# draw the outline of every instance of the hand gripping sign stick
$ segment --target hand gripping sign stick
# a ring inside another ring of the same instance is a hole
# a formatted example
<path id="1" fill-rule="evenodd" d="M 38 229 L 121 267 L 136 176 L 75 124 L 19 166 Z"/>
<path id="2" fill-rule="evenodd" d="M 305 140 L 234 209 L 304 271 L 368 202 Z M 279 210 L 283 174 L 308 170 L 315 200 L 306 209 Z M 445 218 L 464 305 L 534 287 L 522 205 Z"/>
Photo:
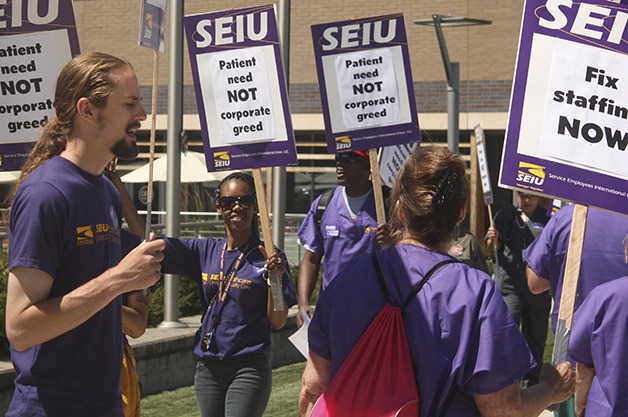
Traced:
<path id="1" fill-rule="evenodd" d="M 267 256 L 271 256 L 275 252 L 272 239 L 272 235 L 264 188 L 264 184 L 262 176 L 261 169 L 257 168 L 252 170 L 255 186 L 262 231 L 262 235 Z M 269 270 L 269 278 L 274 311 L 283 311 L 285 308 L 285 304 L 282 289 L 282 280 L 280 276 Z"/>
<path id="2" fill-rule="evenodd" d="M 153 172 L 155 140 L 155 132 L 157 105 L 158 79 L 158 52 L 164 52 L 164 26 L 166 11 L 166 4 L 165 0 L 142 0 L 141 7 L 139 34 L 139 45 L 153 49 L 153 66 L 151 108 L 151 123 L 149 149 L 149 171 L 147 189 L 147 210 L 145 226 L 145 240 L 150 241 L 153 194 Z M 148 295 L 150 289 L 144 289 L 143 294 Z"/>
<path id="3" fill-rule="evenodd" d="M 145 228 L 145 240 L 150 241 L 153 194 L 153 169 L 154 161 L 155 135 L 157 96 L 158 68 L 158 52 L 153 50 L 153 78 L 151 104 L 151 122 L 149 148 L 149 166 L 147 190 L 147 202 Z M 150 291 L 149 289 L 144 289 L 142 294 L 148 295 Z"/>
<path id="4" fill-rule="evenodd" d="M 484 132 L 481 124 L 477 124 L 474 128 L 474 131 L 471 135 L 472 142 L 475 141 L 475 150 L 477 157 L 477 165 L 479 170 L 485 205 L 487 206 L 489 215 L 489 223 L 491 228 L 494 228 L 494 223 L 492 211 L 493 196 L 490 178 L 490 173 L 488 167 Z M 496 242 L 492 243 L 495 261 L 494 274 L 495 277 L 499 277 L 500 272 L 499 268 Z"/>

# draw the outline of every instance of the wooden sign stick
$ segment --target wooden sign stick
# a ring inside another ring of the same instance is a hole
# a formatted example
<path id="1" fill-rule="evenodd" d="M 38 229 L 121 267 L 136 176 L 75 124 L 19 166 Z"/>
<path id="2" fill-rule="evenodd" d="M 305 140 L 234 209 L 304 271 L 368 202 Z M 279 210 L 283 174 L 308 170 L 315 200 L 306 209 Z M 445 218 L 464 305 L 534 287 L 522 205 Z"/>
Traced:
<path id="1" fill-rule="evenodd" d="M 145 227 L 145 238 L 147 242 L 150 239 L 153 195 L 153 172 L 156 129 L 157 98 L 158 82 L 158 52 L 154 50 L 153 53 L 153 75 L 152 86 L 151 109 L 151 123 L 149 149 L 149 167 L 147 191 L 147 211 Z"/>
<path id="2" fill-rule="evenodd" d="M 371 178 L 376 206 L 376 213 L 378 225 L 386 224 L 386 215 L 382 189 L 382 184 L 377 153 L 376 149 L 373 148 L 369 150 L 369 158 L 371 174 Z"/>
<path id="3" fill-rule="evenodd" d="M 262 232 L 262 236 L 267 256 L 271 256 L 274 252 L 274 247 L 272 239 L 272 234 L 264 187 L 261 169 L 255 168 L 253 172 L 255 187 Z M 284 299 L 282 289 L 282 282 L 281 277 L 274 273 L 270 272 L 269 276 L 274 307 L 274 311 L 283 311 L 285 307 Z"/>
<path id="4" fill-rule="evenodd" d="M 145 227 L 145 240 L 150 241 L 151 223 L 152 212 L 153 192 L 153 170 L 154 160 L 155 138 L 157 103 L 158 77 L 158 52 L 154 50 L 153 53 L 153 75 L 152 86 L 151 109 L 151 122 L 149 148 L 149 168 L 147 190 L 147 205 Z M 144 289 L 142 294 L 147 295 L 151 292 L 148 289 Z"/>
<path id="5" fill-rule="evenodd" d="M 573 212 L 569 244 L 563 281 L 556 330 L 552 359 L 552 363 L 556 365 L 567 360 L 570 336 L 580 269 L 581 257 L 585 234 L 588 210 L 588 206 L 576 204 Z"/>

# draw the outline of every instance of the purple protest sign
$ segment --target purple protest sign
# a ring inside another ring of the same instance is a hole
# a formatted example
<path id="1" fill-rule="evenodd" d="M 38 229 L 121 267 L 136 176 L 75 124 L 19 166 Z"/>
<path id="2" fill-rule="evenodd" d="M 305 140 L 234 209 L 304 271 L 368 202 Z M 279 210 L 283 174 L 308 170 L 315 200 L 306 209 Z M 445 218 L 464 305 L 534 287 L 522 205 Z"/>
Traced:
<path id="1" fill-rule="evenodd" d="M 627 214 L 628 210 L 628 165 L 626 155 L 628 136 L 626 121 L 628 117 L 628 45 L 626 31 L 628 6 L 600 0 L 567 3 L 557 0 L 527 0 L 525 6 L 500 176 L 500 185 Z"/>
<path id="2" fill-rule="evenodd" d="M 420 136 L 403 14 L 390 15 L 315 25 L 311 27 L 325 125 L 328 153 L 351 150 L 363 150 L 420 141 Z"/>
<path id="3" fill-rule="evenodd" d="M 273 5 L 262 6 L 185 16 L 185 25 L 208 171 L 233 170 L 274 166 L 298 165 L 293 130 L 288 103 L 288 96 Z"/>
<path id="4" fill-rule="evenodd" d="M 139 40 L 138 44 L 162 53 L 164 52 L 165 46 L 166 10 L 166 0 L 142 0 L 141 5 Z"/>
<path id="5" fill-rule="evenodd" d="M 53 101 L 56 79 L 62 67 L 74 56 L 80 53 L 72 0 L 62 0 L 40 1 L 34 0 L 16 0 L 0 4 L 0 91 L 0 171 L 15 171 L 20 170 L 29 152 L 40 133 L 42 128 L 54 115 Z"/>

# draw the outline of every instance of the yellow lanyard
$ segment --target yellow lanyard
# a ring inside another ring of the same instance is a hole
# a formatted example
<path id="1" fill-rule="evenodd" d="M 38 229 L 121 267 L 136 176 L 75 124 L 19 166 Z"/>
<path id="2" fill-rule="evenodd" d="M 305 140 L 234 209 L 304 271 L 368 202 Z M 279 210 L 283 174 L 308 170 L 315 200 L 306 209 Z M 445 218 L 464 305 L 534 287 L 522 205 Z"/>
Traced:
<path id="1" fill-rule="evenodd" d="M 225 242 L 222 249 L 220 261 L 220 273 L 219 277 L 220 283 L 218 293 L 220 301 L 224 302 L 231 285 L 234 277 L 239 268 L 242 261 L 248 254 L 248 244 L 241 253 L 230 270 L 229 276 L 225 288 L 223 292 L 224 274 L 224 259 L 227 246 L 227 242 Z"/>

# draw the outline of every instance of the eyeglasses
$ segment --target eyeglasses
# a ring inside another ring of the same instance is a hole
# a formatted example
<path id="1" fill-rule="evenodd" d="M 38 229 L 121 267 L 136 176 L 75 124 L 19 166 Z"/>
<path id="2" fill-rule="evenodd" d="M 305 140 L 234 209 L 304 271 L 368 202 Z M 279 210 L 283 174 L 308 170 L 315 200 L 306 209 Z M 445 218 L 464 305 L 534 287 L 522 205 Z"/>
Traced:
<path id="1" fill-rule="evenodd" d="M 519 194 L 520 199 L 523 200 L 529 201 L 533 200 L 537 200 L 539 196 L 527 194 Z"/>
<path id="2" fill-rule="evenodd" d="M 340 152 L 342 153 L 337 153 L 335 156 L 335 160 L 338 162 L 346 163 L 350 163 L 354 161 L 358 158 L 361 157 L 353 152 Z"/>
<path id="3" fill-rule="evenodd" d="M 238 197 L 230 196 L 222 196 L 218 198 L 217 204 L 220 209 L 224 211 L 232 210 L 237 202 L 243 208 L 248 209 L 252 208 L 255 204 L 256 198 L 252 195 L 243 195 Z"/>

